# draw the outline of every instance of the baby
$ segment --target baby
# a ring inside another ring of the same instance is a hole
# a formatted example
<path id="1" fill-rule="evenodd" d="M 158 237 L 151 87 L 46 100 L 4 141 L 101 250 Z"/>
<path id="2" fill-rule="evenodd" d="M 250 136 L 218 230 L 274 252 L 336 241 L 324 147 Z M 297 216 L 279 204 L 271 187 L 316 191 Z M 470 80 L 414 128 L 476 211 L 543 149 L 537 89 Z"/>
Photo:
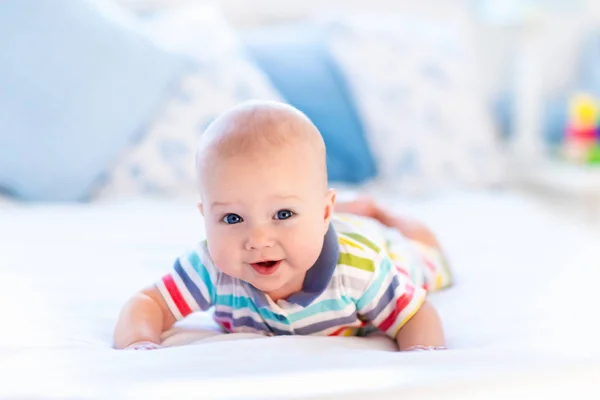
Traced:
<path id="1" fill-rule="evenodd" d="M 139 292 L 124 306 L 115 328 L 114 346 L 119 349 L 145 349 L 160 348 L 160 335 L 176 322 L 197 311 L 214 309 L 214 319 L 225 332 L 251 332 L 266 335 L 323 335 L 336 336 L 365 335 L 379 330 L 396 341 L 400 350 L 438 349 L 446 346 L 438 312 L 426 300 L 426 290 L 436 290 L 449 285 L 451 278 L 434 235 L 420 224 L 391 215 L 367 198 L 335 206 L 335 193 L 328 188 L 324 142 L 318 130 L 304 114 L 287 105 L 270 102 L 249 102 L 236 107 L 217 118 L 201 137 L 196 160 L 201 197 L 198 208 L 204 217 L 207 239 L 176 260 L 171 271 L 154 285 Z"/>

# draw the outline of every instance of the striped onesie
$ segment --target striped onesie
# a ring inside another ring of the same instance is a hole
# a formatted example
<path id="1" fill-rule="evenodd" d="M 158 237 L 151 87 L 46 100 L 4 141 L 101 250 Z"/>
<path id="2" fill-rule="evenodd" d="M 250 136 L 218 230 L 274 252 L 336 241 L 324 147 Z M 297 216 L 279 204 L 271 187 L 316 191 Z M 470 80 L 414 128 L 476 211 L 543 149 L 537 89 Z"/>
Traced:
<path id="1" fill-rule="evenodd" d="M 410 241 L 396 231 L 385 227 L 373 220 L 352 215 L 336 215 L 325 237 L 323 249 L 316 263 L 308 271 L 301 291 L 285 299 L 274 301 L 248 283 L 224 274 L 214 265 L 208 252 L 206 241 L 200 243 L 197 248 L 184 254 L 175 261 L 173 270 L 156 284 L 174 316 L 179 320 L 196 311 L 214 309 L 214 320 L 227 332 L 246 332 L 267 335 L 298 335 L 361 336 L 378 329 L 394 339 L 399 330 L 418 310 L 425 298 L 427 290 L 435 290 L 450 285 L 451 276 L 442 256 L 436 251 Z"/>

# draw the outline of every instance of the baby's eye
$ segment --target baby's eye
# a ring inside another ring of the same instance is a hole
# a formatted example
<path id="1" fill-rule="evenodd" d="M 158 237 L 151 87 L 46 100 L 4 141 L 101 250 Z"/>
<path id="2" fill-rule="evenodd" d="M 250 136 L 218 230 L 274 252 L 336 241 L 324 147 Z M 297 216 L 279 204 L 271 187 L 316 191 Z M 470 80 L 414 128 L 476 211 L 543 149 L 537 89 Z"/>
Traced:
<path id="1" fill-rule="evenodd" d="M 288 210 L 280 210 L 276 213 L 275 218 L 275 219 L 282 220 L 288 219 L 292 217 L 294 214 L 292 211 Z"/>
<path id="2" fill-rule="evenodd" d="M 231 213 L 228 213 L 230 214 L 226 214 L 222 219 L 222 223 L 223 222 L 227 224 L 237 224 L 242 222 L 243 220 L 239 215 Z"/>

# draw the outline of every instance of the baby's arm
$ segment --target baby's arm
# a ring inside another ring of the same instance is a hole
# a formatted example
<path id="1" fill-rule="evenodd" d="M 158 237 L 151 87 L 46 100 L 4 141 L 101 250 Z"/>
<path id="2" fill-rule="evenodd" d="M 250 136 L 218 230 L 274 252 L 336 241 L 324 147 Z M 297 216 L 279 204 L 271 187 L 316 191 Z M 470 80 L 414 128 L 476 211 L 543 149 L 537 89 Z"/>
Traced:
<path id="1" fill-rule="evenodd" d="M 151 348 L 159 346 L 161 334 L 172 327 L 177 320 L 181 320 L 195 311 L 208 310 L 213 304 L 216 294 L 216 289 L 214 284 L 217 280 L 217 270 L 209 257 L 206 242 L 202 242 L 199 248 L 188 252 L 176 259 L 171 272 L 164 276 L 153 286 L 143 290 L 131 298 L 122 309 L 115 328 L 114 337 L 114 347 L 118 349 L 130 347 Z M 130 346 L 137 343 L 141 346 Z"/>
<path id="2" fill-rule="evenodd" d="M 353 278 L 366 279 L 366 286 L 356 293 L 350 284 L 347 288 L 352 297 L 357 298 L 356 304 L 358 313 L 362 320 L 370 323 L 396 341 L 400 351 L 413 350 L 421 348 L 437 348 L 445 346 L 444 335 L 440 318 L 433 306 L 426 301 L 427 290 L 412 281 L 409 274 L 396 265 L 392 261 L 383 250 L 378 249 L 378 254 L 374 260 L 372 272 L 353 272 Z"/>
<path id="3" fill-rule="evenodd" d="M 135 343 L 144 342 L 150 342 L 158 345 L 160 342 L 160 337 L 162 333 L 172 327 L 176 320 L 156 286 L 152 286 L 137 293 L 126 303 L 121 312 L 116 325 L 114 335 L 114 347 L 118 349 L 122 349 Z"/>
<path id="4" fill-rule="evenodd" d="M 432 348 L 445 347 L 445 340 L 441 321 L 435 308 L 429 303 L 425 301 L 418 310 L 405 324 L 399 331 L 396 337 L 396 341 L 401 351 L 423 347 Z"/>

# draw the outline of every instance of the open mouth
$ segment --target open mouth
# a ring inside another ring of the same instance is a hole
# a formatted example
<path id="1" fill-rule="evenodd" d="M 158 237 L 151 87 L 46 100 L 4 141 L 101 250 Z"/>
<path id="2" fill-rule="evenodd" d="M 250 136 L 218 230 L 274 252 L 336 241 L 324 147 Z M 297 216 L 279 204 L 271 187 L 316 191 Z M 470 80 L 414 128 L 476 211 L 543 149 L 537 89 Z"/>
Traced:
<path id="1" fill-rule="evenodd" d="M 274 273 L 278 268 L 281 263 L 281 260 L 278 260 L 274 261 L 271 260 L 267 261 L 263 261 L 249 264 L 253 267 L 254 270 L 263 275 L 269 275 Z"/>

